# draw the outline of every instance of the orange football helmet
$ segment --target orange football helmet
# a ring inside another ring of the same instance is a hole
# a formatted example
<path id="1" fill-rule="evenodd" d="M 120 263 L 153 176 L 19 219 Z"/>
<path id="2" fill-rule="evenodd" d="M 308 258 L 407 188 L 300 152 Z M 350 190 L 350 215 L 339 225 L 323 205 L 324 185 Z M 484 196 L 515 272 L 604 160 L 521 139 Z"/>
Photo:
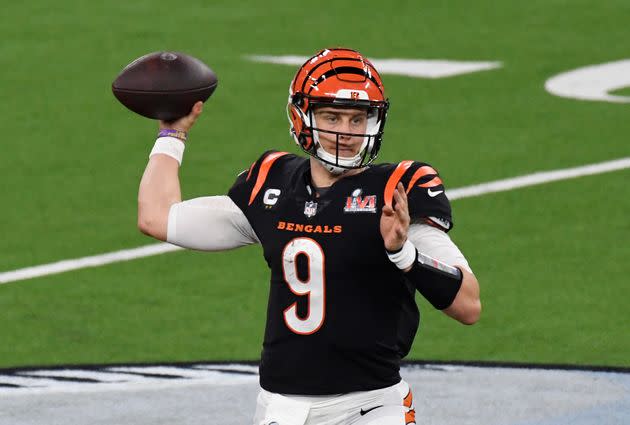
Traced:
<path id="1" fill-rule="evenodd" d="M 381 146 L 384 127 L 389 105 L 380 76 L 370 61 L 354 50 L 343 48 L 332 48 L 322 50 L 305 62 L 298 70 L 290 85 L 287 112 L 290 125 L 290 132 L 298 145 L 307 153 L 316 158 L 332 173 L 339 174 L 351 169 L 364 167 L 374 161 Z M 351 158 L 339 157 L 339 135 L 346 134 L 318 128 L 312 111 L 318 106 L 357 108 L 365 108 L 369 111 L 366 134 L 347 134 L 356 137 L 363 137 L 364 141 L 358 154 Z M 337 135 L 336 152 L 327 152 L 319 143 L 318 132 L 324 132 Z"/>

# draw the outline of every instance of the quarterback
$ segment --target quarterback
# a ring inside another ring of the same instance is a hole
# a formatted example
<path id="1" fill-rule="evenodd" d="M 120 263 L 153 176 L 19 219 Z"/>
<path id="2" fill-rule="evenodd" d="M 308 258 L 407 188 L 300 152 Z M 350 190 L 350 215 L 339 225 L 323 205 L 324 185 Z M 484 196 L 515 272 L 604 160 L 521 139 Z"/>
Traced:
<path id="1" fill-rule="evenodd" d="M 308 157 L 272 150 L 263 153 L 235 181 L 227 194 L 182 201 L 178 176 L 188 131 L 202 112 L 203 103 L 195 103 L 190 114 L 172 123 L 161 122 L 159 134 L 140 184 L 138 204 L 138 226 L 145 234 L 187 248 L 210 251 L 225 250 L 259 242 L 270 270 L 270 288 L 260 370 L 260 389 L 254 420 L 254 425 L 404 425 L 417 423 L 412 390 L 399 374 L 400 361 L 408 354 L 419 325 L 419 311 L 414 298 L 416 290 L 436 308 L 463 324 L 474 324 L 480 315 L 479 285 L 464 256 L 447 234 L 453 226 L 450 206 L 440 174 L 429 164 L 410 160 L 392 164 L 373 164 L 381 146 L 389 104 L 379 73 L 361 53 L 340 47 L 320 51 L 299 68 L 289 87 L 288 112 L 291 136 Z"/>

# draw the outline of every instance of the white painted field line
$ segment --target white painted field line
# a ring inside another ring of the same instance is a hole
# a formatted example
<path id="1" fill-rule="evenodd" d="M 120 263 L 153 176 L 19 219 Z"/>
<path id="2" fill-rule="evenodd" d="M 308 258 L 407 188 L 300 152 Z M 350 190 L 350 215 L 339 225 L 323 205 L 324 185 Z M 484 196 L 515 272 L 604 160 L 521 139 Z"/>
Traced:
<path id="1" fill-rule="evenodd" d="M 630 157 L 610 161 L 554 171 L 542 172 L 475 185 L 448 190 L 448 199 L 453 200 L 483 195 L 485 194 L 499 192 L 556 181 L 609 172 L 630 168 Z M 68 271 L 126 261 L 175 251 L 182 248 L 166 243 L 160 243 L 151 245 L 93 256 L 67 260 L 0 273 L 0 284 L 60 273 Z"/>
<path id="2" fill-rule="evenodd" d="M 630 157 L 615 160 L 582 166 L 571 168 L 537 173 L 485 183 L 454 189 L 448 190 L 447 195 L 450 200 L 479 196 L 485 194 L 506 191 L 524 187 L 537 185 L 550 182 L 615 171 L 630 168 Z"/>
<path id="3" fill-rule="evenodd" d="M 117 262 L 127 261 L 150 256 L 166 253 L 182 249 L 174 245 L 166 243 L 160 243 L 103 254 L 67 260 L 0 273 L 0 284 L 6 283 L 70 271 L 84 268 L 95 267 Z"/>

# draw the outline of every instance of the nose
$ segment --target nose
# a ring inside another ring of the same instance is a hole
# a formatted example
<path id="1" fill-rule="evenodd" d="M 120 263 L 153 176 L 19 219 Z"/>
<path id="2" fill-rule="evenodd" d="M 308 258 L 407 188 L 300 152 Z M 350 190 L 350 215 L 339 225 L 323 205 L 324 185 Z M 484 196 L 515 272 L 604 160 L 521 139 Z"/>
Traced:
<path id="1" fill-rule="evenodd" d="M 351 124 L 351 120 L 346 118 L 341 121 L 341 123 L 340 127 L 338 131 L 344 133 L 352 133 Z M 341 140 L 350 140 L 352 136 L 346 135 L 348 134 L 344 134 L 339 136 Z"/>

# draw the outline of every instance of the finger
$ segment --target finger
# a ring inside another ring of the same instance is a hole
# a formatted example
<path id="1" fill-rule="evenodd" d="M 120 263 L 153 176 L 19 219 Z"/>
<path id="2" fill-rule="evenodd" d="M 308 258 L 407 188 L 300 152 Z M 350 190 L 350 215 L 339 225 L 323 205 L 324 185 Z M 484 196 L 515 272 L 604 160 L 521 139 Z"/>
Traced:
<path id="1" fill-rule="evenodd" d="M 398 207 L 400 208 L 396 208 L 395 212 L 398 218 L 402 220 L 401 221 L 405 222 L 406 221 L 409 219 L 409 214 L 407 209 L 402 207 Z"/>
<path id="2" fill-rule="evenodd" d="M 383 214 L 386 216 L 390 216 L 394 215 L 394 211 L 392 207 L 388 205 L 385 205 L 382 210 L 382 214 Z"/>
<path id="3" fill-rule="evenodd" d="M 403 184 L 399 182 L 397 186 L 397 190 L 396 191 L 399 195 L 400 199 L 400 203 L 404 204 L 406 207 L 407 203 L 407 197 Z"/>
<path id="4" fill-rule="evenodd" d="M 404 203 L 407 204 L 408 198 L 407 199 L 407 194 L 402 183 L 400 182 L 399 181 L 398 188 L 399 190 Z"/>
<path id="5" fill-rule="evenodd" d="M 400 203 L 404 202 L 402 197 L 400 193 L 400 187 L 399 189 L 398 185 L 394 191 L 394 199 L 396 202 L 396 206 L 397 208 Z"/>
<path id="6" fill-rule="evenodd" d="M 203 108 L 203 102 L 197 101 L 193 106 L 189 114 L 182 119 L 186 126 L 191 127 L 195 122 L 201 113 Z"/>
<path id="7" fill-rule="evenodd" d="M 410 221 L 410 219 L 407 205 L 401 200 L 401 202 L 397 203 L 395 211 L 396 216 L 399 221 L 402 225 L 407 226 Z"/>
<path id="8" fill-rule="evenodd" d="M 192 109 L 191 114 L 194 118 L 196 118 L 202 113 L 203 109 L 203 105 L 204 105 L 202 101 L 199 101 L 194 104 Z"/>
<path id="9" fill-rule="evenodd" d="M 194 104 L 189 113 L 185 116 L 175 120 L 171 121 L 159 121 L 159 129 L 175 129 L 180 130 L 185 132 L 189 131 L 203 110 L 203 101 L 199 101 Z"/>
<path id="10" fill-rule="evenodd" d="M 408 209 L 407 203 L 400 191 L 397 188 L 394 193 L 394 198 L 396 201 L 396 211 L 407 211 Z"/>

